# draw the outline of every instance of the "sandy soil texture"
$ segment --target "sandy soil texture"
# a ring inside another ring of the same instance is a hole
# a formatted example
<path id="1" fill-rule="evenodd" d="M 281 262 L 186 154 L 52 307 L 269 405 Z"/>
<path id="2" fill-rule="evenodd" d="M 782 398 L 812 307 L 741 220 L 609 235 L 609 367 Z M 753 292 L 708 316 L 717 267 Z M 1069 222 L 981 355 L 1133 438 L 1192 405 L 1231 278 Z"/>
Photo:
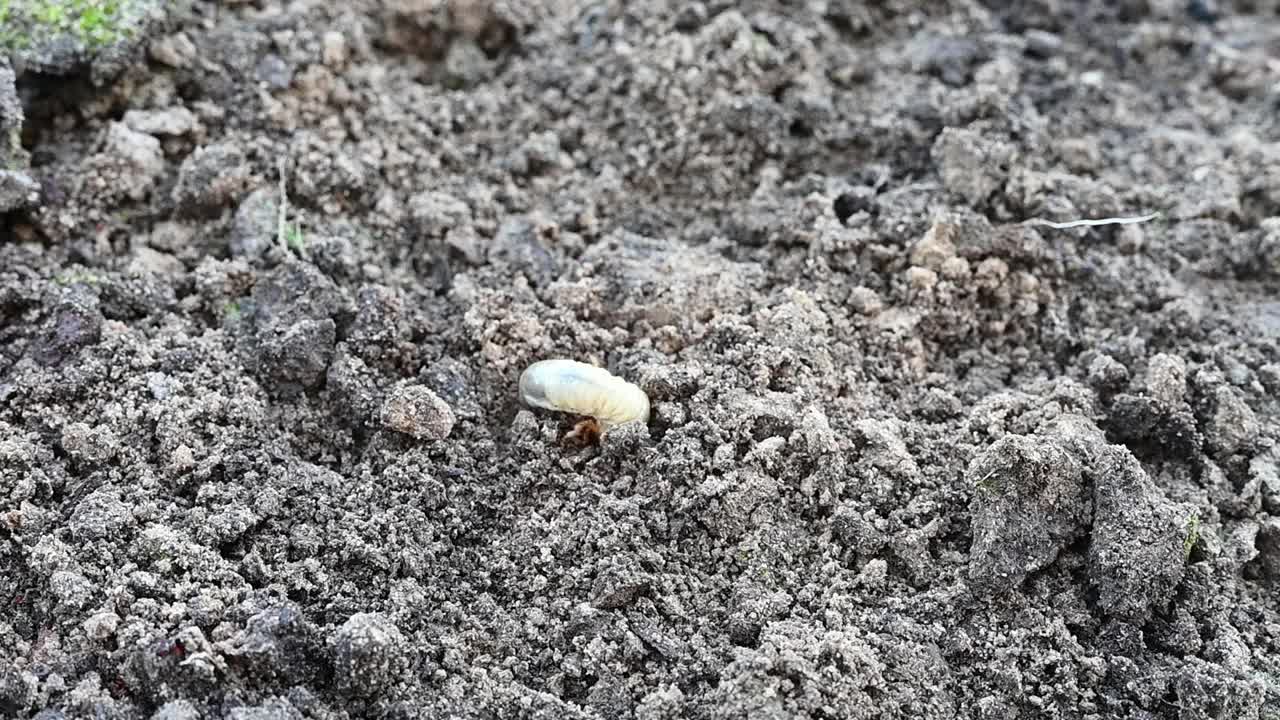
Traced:
<path id="1" fill-rule="evenodd" d="M 422 718 L 1280 720 L 1280 3 L 1275 0 L 874 0 L 346 0 L 0 0 L 0 717 L 41 720 Z M 524 367 L 553 356 L 601 364 L 646 391 L 652 413 L 586 446 L 561 441 L 578 418 L 522 405 L 515 388 Z M 1035 222 L 1148 215 L 1148 222 L 1059 229 Z"/>

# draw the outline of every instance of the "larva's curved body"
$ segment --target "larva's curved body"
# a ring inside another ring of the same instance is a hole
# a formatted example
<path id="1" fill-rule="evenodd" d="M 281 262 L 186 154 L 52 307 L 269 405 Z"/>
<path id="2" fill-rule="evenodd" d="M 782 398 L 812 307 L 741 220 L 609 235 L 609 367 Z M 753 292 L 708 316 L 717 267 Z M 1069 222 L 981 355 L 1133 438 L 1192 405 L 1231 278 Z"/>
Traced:
<path id="1" fill-rule="evenodd" d="M 551 359 L 537 362 L 528 367 L 520 376 L 519 389 L 522 399 L 531 406 L 592 417 L 599 423 L 603 432 L 613 426 L 633 421 L 647 422 L 651 405 L 646 394 L 637 386 L 613 375 L 603 368 L 568 359 Z"/>

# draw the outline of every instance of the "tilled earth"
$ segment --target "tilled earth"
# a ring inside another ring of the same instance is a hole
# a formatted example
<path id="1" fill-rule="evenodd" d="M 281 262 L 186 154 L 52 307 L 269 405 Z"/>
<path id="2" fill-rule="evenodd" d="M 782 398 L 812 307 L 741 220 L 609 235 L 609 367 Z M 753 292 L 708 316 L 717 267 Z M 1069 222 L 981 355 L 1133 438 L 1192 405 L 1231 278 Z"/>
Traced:
<path id="1" fill-rule="evenodd" d="M 41 29 L 40 0 L 14 0 L 0 39 L 0 307 L 0 716 L 23 718 L 632 718 L 1279 719 L 1280 696 L 1280 4 L 1273 0 L 973 1 L 395 0 L 107 3 L 107 16 Z M 583 448 L 560 441 L 576 418 L 522 407 L 515 386 L 524 366 L 550 356 L 603 364 L 650 394 L 653 416 Z M 1148 221 L 1059 229 L 1040 223 L 1152 214 Z"/>

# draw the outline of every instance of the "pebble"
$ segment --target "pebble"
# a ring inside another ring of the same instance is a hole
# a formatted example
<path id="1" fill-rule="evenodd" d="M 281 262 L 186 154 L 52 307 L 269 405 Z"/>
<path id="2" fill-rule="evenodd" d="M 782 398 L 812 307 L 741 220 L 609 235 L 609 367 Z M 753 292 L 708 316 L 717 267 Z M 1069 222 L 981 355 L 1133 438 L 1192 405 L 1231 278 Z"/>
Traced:
<path id="1" fill-rule="evenodd" d="M 449 436 L 455 423 L 454 413 L 447 403 L 428 388 L 420 385 L 407 385 L 396 388 L 384 402 L 380 416 L 383 427 L 423 440 L 441 440 Z"/>
<path id="2" fill-rule="evenodd" d="M 190 133 L 196 128 L 197 122 L 195 115 L 189 110 L 184 107 L 175 107 L 159 110 L 131 110 L 125 113 L 123 120 L 124 124 L 134 131 L 151 135 L 181 136 Z"/>

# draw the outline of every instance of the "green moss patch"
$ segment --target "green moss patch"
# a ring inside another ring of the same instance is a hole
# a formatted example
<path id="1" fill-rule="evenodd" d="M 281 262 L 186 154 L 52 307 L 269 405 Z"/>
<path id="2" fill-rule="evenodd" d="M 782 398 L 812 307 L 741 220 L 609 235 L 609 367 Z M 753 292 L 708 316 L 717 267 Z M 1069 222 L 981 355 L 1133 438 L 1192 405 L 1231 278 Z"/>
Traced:
<path id="1" fill-rule="evenodd" d="M 35 44 L 34 38 L 70 36 L 91 49 L 115 43 L 124 38 L 128 31 L 123 21 L 125 0 L 0 0 L 0 48 L 8 50 L 24 50 Z"/>

